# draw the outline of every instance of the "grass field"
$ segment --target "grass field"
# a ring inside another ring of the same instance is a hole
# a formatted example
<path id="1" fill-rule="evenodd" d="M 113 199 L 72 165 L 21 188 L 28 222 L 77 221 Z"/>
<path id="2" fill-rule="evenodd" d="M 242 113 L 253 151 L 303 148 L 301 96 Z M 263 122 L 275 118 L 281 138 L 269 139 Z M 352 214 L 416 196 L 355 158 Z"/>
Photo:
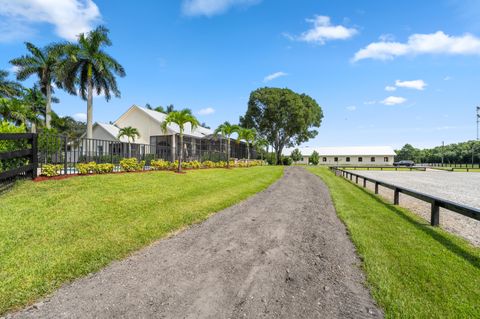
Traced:
<path id="1" fill-rule="evenodd" d="M 114 260 L 120 259 L 152 242 L 186 226 L 206 219 L 210 214 L 232 205 L 265 188 L 280 177 L 283 171 L 283 167 L 254 167 L 246 169 L 216 169 L 191 171 L 183 175 L 167 172 L 155 172 L 135 174 L 99 175 L 36 183 L 25 181 L 0 198 L 0 314 L 29 303 L 59 287 L 63 283 L 98 270 Z"/>
<path id="2" fill-rule="evenodd" d="M 387 318 L 480 318 L 480 249 L 473 247 L 463 240 L 440 229 L 429 226 L 424 220 L 406 210 L 385 202 L 371 193 L 335 175 L 326 168 L 308 167 L 310 171 L 320 176 L 329 187 L 338 215 L 345 224 L 361 258 L 373 296 L 384 310 Z"/>

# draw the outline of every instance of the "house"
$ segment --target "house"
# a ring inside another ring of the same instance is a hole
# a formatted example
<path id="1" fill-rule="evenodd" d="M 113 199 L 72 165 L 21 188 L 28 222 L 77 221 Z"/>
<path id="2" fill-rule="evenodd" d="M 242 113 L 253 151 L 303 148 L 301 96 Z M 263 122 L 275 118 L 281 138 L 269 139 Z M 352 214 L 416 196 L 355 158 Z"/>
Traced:
<path id="1" fill-rule="evenodd" d="M 299 148 L 302 155 L 302 160 L 295 163 L 302 164 L 308 164 L 310 157 L 315 150 L 319 155 L 319 165 L 325 165 L 375 165 L 379 166 L 386 165 L 393 165 L 394 157 L 396 154 L 393 148 L 389 146 L 371 146 L 365 147 L 361 146 L 359 147 L 307 147 Z M 292 151 L 296 148 L 290 148 L 283 151 L 283 156 L 290 156 Z"/>
<path id="2" fill-rule="evenodd" d="M 133 105 L 115 121 L 111 124 L 97 122 L 93 126 L 93 137 L 91 141 L 92 146 L 86 148 L 97 155 L 109 154 L 125 156 L 143 158 L 148 154 L 152 155 L 156 158 L 162 158 L 166 160 L 174 161 L 179 157 L 180 144 L 179 135 L 180 129 L 177 124 L 169 124 L 166 131 L 162 130 L 161 126 L 168 114 Z M 193 130 L 188 122 L 183 131 L 183 146 L 185 160 L 226 160 L 226 141 L 213 135 L 213 130 L 199 126 Z M 231 158 L 244 158 L 246 153 L 246 143 L 231 142 Z M 140 136 L 130 143 L 126 137 L 118 138 L 120 128 L 129 127 L 137 128 Z"/>

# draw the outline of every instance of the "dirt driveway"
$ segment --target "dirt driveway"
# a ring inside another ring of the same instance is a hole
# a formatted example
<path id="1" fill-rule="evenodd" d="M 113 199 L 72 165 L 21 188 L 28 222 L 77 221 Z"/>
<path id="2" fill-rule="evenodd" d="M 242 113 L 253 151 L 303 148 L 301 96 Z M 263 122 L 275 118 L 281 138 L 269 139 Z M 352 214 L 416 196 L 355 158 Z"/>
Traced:
<path id="1" fill-rule="evenodd" d="M 377 308 L 364 284 L 364 276 L 359 267 L 360 262 L 348 237 L 344 226 L 337 218 L 326 186 L 318 178 L 299 167 L 288 167 L 283 178 L 264 191 L 241 203 L 216 214 L 206 221 L 166 240 L 162 240 L 122 261 L 113 263 L 102 271 L 64 286 L 48 299 L 19 313 L 13 314 L 14 318 L 164 318 L 363 318 L 382 317 L 382 312 Z"/>

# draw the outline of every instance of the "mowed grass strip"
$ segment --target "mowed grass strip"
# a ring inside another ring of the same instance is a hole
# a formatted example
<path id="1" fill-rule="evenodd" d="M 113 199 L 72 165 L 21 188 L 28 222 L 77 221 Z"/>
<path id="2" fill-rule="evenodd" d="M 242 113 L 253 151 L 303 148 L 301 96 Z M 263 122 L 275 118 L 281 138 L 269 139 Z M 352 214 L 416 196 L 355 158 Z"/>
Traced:
<path id="1" fill-rule="evenodd" d="M 387 318 L 480 318 L 480 249 L 473 247 L 463 240 L 440 229 L 429 226 L 427 222 L 405 209 L 400 208 L 384 201 L 373 194 L 335 175 L 326 168 L 310 168 L 311 172 L 320 176 L 329 188 L 337 213 L 346 226 L 361 258 L 373 296 L 384 310 Z"/>
<path id="2" fill-rule="evenodd" d="M 0 197 L 0 314 L 32 302 L 37 298 L 51 292 L 63 283 L 97 270 L 114 260 L 123 258 L 132 252 L 183 227 L 206 219 L 210 214 L 232 205 L 264 189 L 282 176 L 284 170 L 280 167 L 254 167 L 241 169 L 215 169 L 190 171 L 186 174 L 176 174 L 172 172 L 158 172 L 86 176 L 38 183 L 24 182 Z"/>

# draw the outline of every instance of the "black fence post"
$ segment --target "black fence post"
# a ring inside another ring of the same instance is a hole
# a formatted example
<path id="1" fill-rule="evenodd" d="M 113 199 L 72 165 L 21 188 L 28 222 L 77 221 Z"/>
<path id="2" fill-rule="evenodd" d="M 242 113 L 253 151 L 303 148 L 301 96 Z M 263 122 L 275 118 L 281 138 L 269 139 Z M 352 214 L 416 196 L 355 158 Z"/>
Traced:
<path id="1" fill-rule="evenodd" d="M 355 182 L 357 185 L 358 183 L 358 175 L 354 176 L 356 177 Z"/>
<path id="2" fill-rule="evenodd" d="M 67 175 L 68 173 L 68 160 L 67 156 L 68 150 L 68 138 L 66 134 L 64 137 L 64 175 Z"/>
<path id="3" fill-rule="evenodd" d="M 431 226 L 438 226 L 439 224 L 439 212 L 440 208 L 437 202 L 435 201 L 433 201 L 431 205 Z"/>
<path id="4" fill-rule="evenodd" d="M 34 179 L 37 177 L 38 163 L 38 134 L 33 134 L 31 138 L 31 142 L 32 152 L 31 156 L 32 164 L 32 179 Z"/>
<path id="5" fill-rule="evenodd" d="M 375 194 L 378 194 L 379 190 L 379 186 L 378 182 L 375 182 Z"/>
<path id="6" fill-rule="evenodd" d="M 366 188 L 366 181 L 367 181 L 365 177 L 363 179 L 363 187 Z"/>
<path id="7" fill-rule="evenodd" d="M 399 193 L 400 193 L 397 187 L 396 189 L 395 187 L 394 192 L 394 205 L 399 205 Z"/>

